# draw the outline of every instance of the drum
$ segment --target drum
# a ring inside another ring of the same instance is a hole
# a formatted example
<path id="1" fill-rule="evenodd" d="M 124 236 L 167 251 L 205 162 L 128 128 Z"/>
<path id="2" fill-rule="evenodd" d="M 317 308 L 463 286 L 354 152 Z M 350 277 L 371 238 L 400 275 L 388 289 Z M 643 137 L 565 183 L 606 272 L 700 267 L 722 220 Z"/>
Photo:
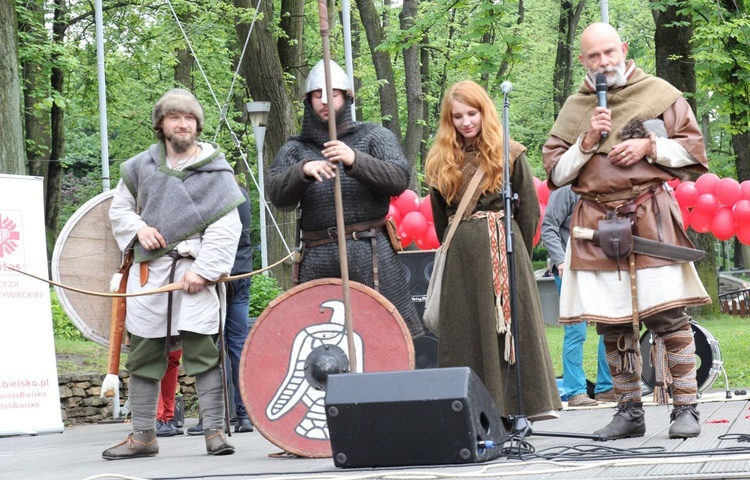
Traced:
<path id="1" fill-rule="evenodd" d="M 693 332 L 696 350 L 696 377 L 699 394 L 711 387 L 722 369 L 722 360 L 718 341 L 714 338 L 708 330 L 691 320 L 690 326 Z M 642 380 L 652 391 L 655 386 L 655 374 L 651 359 L 651 352 L 653 341 L 651 332 L 648 330 L 641 336 L 640 343 L 641 352 L 643 360 Z"/>

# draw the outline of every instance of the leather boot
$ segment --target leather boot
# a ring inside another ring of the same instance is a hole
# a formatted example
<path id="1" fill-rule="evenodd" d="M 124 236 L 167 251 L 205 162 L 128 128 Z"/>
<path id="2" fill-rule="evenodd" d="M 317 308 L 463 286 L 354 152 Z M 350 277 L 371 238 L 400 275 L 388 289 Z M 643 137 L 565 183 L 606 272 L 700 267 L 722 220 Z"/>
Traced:
<path id="1" fill-rule="evenodd" d="M 131 458 L 148 457 L 157 455 L 159 451 L 159 446 L 157 440 L 156 432 L 152 430 L 148 431 L 137 431 L 130 434 L 125 440 L 106 450 L 102 454 L 103 458 L 109 460 L 115 460 Z"/>
<path id="2" fill-rule="evenodd" d="M 669 439 L 680 438 L 692 438 L 696 437 L 700 434 L 701 430 L 699 422 L 699 413 L 696 408 L 698 404 L 692 404 L 688 405 L 680 405 L 674 407 L 670 415 L 670 419 L 672 423 L 669 429 Z"/>
<path id="3" fill-rule="evenodd" d="M 224 436 L 221 430 L 215 429 L 210 429 L 206 428 L 204 431 L 207 453 L 213 455 L 230 455 L 235 452 L 235 448 L 230 444 Z"/>
<path id="4" fill-rule="evenodd" d="M 645 413 L 642 407 L 642 402 L 627 402 L 618 404 L 617 411 L 614 415 L 612 421 L 606 426 L 594 432 L 600 436 L 601 441 L 632 437 L 639 437 L 644 436 L 646 430 L 645 419 Z"/>

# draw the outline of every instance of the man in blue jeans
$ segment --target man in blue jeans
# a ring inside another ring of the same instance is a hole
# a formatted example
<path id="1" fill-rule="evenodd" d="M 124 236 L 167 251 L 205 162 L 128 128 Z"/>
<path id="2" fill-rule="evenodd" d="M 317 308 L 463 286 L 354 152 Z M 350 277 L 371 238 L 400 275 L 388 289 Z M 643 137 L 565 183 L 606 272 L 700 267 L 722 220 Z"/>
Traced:
<path id="1" fill-rule="evenodd" d="M 603 338 L 599 337 L 597 380 L 594 392 L 595 399 L 588 397 L 586 376 L 583 367 L 583 345 L 587 335 L 587 324 L 583 322 L 564 326 L 563 355 L 563 386 L 569 406 L 593 406 L 601 402 L 616 402 L 612 384 L 612 378 L 606 360 Z M 561 287 L 561 280 L 565 267 L 565 251 L 569 238 L 571 217 L 578 198 L 569 185 L 552 192 L 542 221 L 541 236 L 550 256 L 551 268 L 559 294 Z"/>
<path id="2" fill-rule="evenodd" d="M 233 386 L 235 410 L 237 422 L 234 428 L 235 433 L 252 432 L 253 427 L 242 401 L 239 380 L 240 358 L 247 337 L 249 333 L 248 323 L 249 311 L 249 291 L 252 280 L 248 277 L 228 282 L 227 289 L 227 311 L 224 329 L 224 335 L 228 364 L 227 368 L 231 371 L 231 376 L 228 380 Z M 237 275 L 252 272 L 252 246 L 250 240 L 251 218 L 251 204 L 248 193 L 244 188 L 239 187 L 246 201 L 237 207 L 242 225 L 242 229 L 232 270 L 230 275 Z M 188 435 L 202 435 L 202 420 L 197 425 L 188 429 Z"/>

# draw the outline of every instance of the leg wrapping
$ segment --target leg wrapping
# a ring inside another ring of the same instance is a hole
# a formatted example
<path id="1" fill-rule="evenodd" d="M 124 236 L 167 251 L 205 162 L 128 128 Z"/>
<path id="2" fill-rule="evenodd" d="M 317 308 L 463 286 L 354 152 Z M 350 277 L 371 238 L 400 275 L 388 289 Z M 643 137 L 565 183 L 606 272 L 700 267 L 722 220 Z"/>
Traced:
<path id="1" fill-rule="evenodd" d="M 632 332 L 627 333 L 609 333 L 603 336 L 607 360 L 612 376 L 613 388 L 619 403 L 631 402 L 641 402 L 641 375 L 642 367 L 639 349 L 635 348 Z"/>
<path id="2" fill-rule="evenodd" d="M 133 428 L 135 432 L 142 431 L 155 431 L 156 427 L 157 406 L 160 389 L 160 381 L 146 378 L 131 374 L 129 399 L 132 416 Z"/>
<path id="3" fill-rule="evenodd" d="M 663 389 L 662 395 L 666 398 L 666 389 L 672 385 L 673 405 L 686 405 L 695 403 L 697 399 L 697 386 L 695 362 L 695 345 L 691 325 L 687 325 L 679 330 L 654 336 L 657 341 L 661 340 L 665 353 L 667 370 L 662 377 L 662 384 L 659 383 L 659 369 L 656 369 L 657 376 L 656 381 L 655 396 L 658 388 Z M 663 362 L 663 360 L 656 358 L 654 365 L 657 366 L 656 360 Z"/>
<path id="4" fill-rule="evenodd" d="M 198 396 L 199 404 L 203 420 L 203 425 L 204 429 L 213 429 L 223 431 L 225 427 L 224 422 L 225 411 L 224 406 L 221 371 L 219 367 L 215 367 L 209 371 L 196 375 L 196 388 Z"/>

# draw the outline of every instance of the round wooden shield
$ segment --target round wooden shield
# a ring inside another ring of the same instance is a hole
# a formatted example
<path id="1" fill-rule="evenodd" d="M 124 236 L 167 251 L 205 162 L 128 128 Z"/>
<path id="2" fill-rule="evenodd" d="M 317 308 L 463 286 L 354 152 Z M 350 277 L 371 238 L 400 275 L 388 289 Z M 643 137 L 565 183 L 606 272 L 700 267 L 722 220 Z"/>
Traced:
<path id="1" fill-rule="evenodd" d="M 348 338 L 345 331 L 343 293 L 341 279 L 327 278 L 304 283 L 289 290 L 269 304 L 253 326 L 244 346 L 240 366 L 240 387 L 243 400 L 253 424 L 265 438 L 285 451 L 304 457 L 319 458 L 332 456 L 325 413 L 325 373 L 349 372 Z M 415 369 L 414 346 L 409 332 L 397 309 L 377 291 L 357 282 L 349 282 L 357 372 L 377 372 Z"/>
<path id="2" fill-rule="evenodd" d="M 118 271 L 122 261 L 122 254 L 113 236 L 108 213 L 115 190 L 111 190 L 93 197 L 76 211 L 65 225 L 57 239 L 52 256 L 51 271 L 52 279 L 59 283 L 91 291 L 108 292 L 112 275 Z M 108 348 L 113 299 L 83 294 L 55 286 L 57 297 L 64 311 L 86 338 Z M 124 345 L 122 352 L 128 351 Z"/>

